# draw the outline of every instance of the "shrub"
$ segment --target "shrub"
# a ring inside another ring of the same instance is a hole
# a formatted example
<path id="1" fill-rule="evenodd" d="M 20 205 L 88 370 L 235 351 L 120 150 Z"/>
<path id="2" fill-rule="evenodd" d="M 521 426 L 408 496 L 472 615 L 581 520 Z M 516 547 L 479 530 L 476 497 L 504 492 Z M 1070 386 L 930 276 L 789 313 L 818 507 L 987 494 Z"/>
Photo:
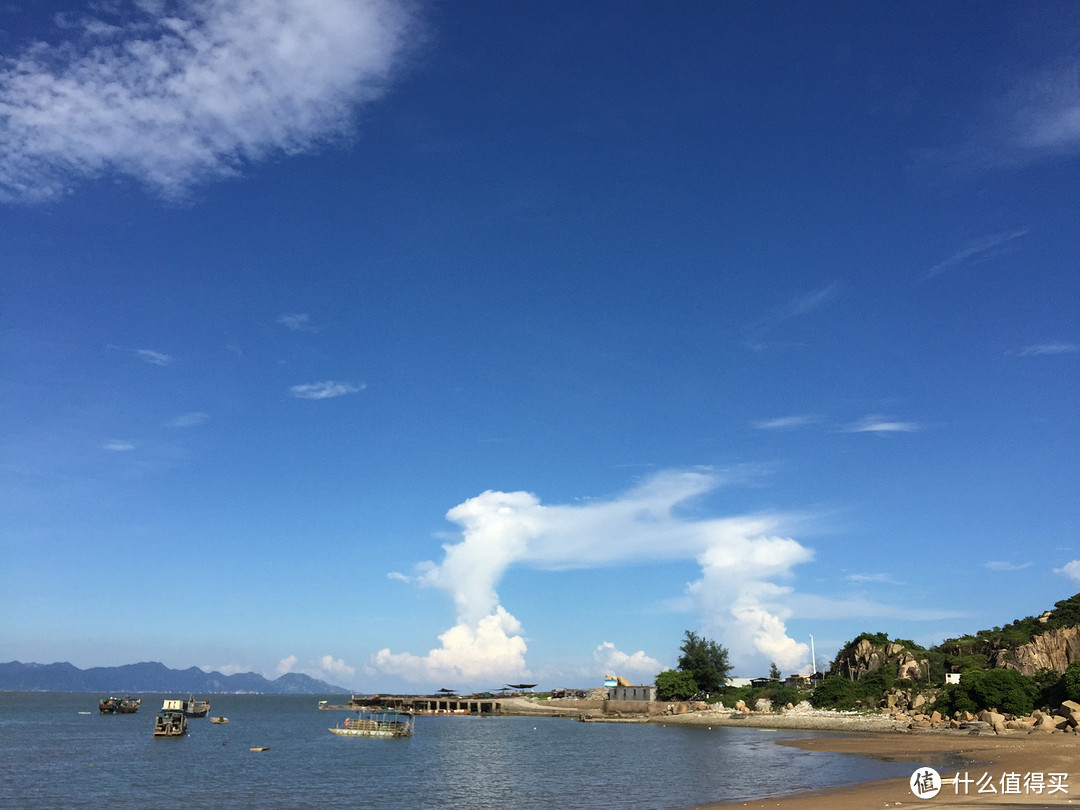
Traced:
<path id="1" fill-rule="evenodd" d="M 821 682 L 814 691 L 810 699 L 812 705 L 816 708 L 830 708 L 844 710 L 855 709 L 856 701 L 860 699 L 860 691 L 856 682 L 837 675 L 829 675 Z"/>
<path id="2" fill-rule="evenodd" d="M 655 684 L 657 688 L 657 695 L 660 700 L 668 701 L 675 700 L 687 700 L 694 696 L 699 691 L 697 683 L 689 672 L 678 670 L 665 670 L 656 676 Z"/>

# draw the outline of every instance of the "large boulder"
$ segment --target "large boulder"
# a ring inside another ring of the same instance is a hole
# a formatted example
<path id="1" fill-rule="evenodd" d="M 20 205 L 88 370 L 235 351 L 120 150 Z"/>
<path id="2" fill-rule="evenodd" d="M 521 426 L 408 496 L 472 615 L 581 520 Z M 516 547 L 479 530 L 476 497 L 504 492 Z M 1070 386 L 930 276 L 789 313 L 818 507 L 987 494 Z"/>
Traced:
<path id="1" fill-rule="evenodd" d="M 996 733 L 1002 733 L 1006 731 L 1005 718 L 1002 714 L 988 710 L 985 710 L 979 713 L 979 720 L 988 723 Z"/>
<path id="2" fill-rule="evenodd" d="M 1067 718 L 1070 726 L 1074 728 L 1080 726 L 1080 703 L 1070 700 L 1066 700 L 1062 704 L 1059 714 Z"/>

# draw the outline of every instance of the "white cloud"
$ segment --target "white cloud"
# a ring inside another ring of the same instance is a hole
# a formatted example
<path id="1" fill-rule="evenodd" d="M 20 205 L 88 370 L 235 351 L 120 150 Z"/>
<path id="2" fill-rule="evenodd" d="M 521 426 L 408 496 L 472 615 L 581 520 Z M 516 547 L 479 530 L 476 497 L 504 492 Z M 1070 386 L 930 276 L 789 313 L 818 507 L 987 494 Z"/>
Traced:
<path id="1" fill-rule="evenodd" d="M 1054 573 L 1062 574 L 1075 581 L 1080 582 L 1080 560 L 1074 560 L 1067 563 L 1060 569 L 1054 569 Z"/>
<path id="2" fill-rule="evenodd" d="M 599 567 L 664 559 L 697 560 L 703 569 L 703 579 L 688 588 L 688 603 L 700 612 L 705 629 L 717 632 L 736 660 L 766 657 L 793 666 L 810 652 L 786 637 L 779 590 L 770 590 L 767 580 L 790 575 L 794 566 L 812 558 L 812 552 L 794 540 L 774 535 L 783 519 L 774 515 L 695 520 L 677 514 L 679 505 L 720 485 L 719 475 L 701 472 L 664 472 L 617 498 L 571 505 L 544 506 L 533 493 L 487 491 L 451 509 L 446 517 L 463 528 L 461 542 L 445 544 L 443 562 L 421 564 L 418 582 L 445 590 L 453 597 L 458 624 L 440 638 L 444 645 L 422 657 L 382 650 L 373 662 L 377 668 L 417 680 L 429 679 L 434 671 L 484 674 L 489 678 L 523 668 L 526 646 L 517 621 L 500 603 L 496 588 L 509 567 L 517 565 L 550 570 Z"/>
<path id="3" fill-rule="evenodd" d="M 1080 345 L 1064 342 L 1048 342 L 1046 343 L 1036 344 L 1025 347 L 1014 353 L 1020 356 L 1043 356 L 1048 355 L 1071 354 L 1080 352 Z"/>
<path id="4" fill-rule="evenodd" d="M 1029 230 L 1018 230 L 995 234 L 975 240 L 944 260 L 931 267 L 923 278 L 928 279 L 950 270 L 977 265 L 990 260 L 1004 253 L 1011 242 L 1026 235 Z"/>
<path id="5" fill-rule="evenodd" d="M 622 675 L 629 673 L 644 676 L 650 683 L 654 676 L 665 668 L 661 662 L 640 650 L 632 654 L 628 654 L 616 648 L 613 643 L 604 641 L 593 652 L 593 658 L 597 665 L 597 673 L 603 675 L 611 674 Z"/>
<path id="6" fill-rule="evenodd" d="M 1024 164 L 1064 155 L 1080 154 L 1080 85 L 1077 80 L 1080 63 L 1075 57 L 1070 61 L 1060 63 L 1054 67 L 1022 79 L 1000 104 L 1002 123 L 998 136 L 999 153 L 995 156 L 999 162 L 1007 164 Z"/>
<path id="7" fill-rule="evenodd" d="M 461 622 L 438 637 L 443 646 L 432 650 L 425 656 L 418 656 L 408 653 L 392 653 L 388 648 L 380 650 L 370 662 L 378 670 L 413 681 L 463 681 L 467 683 L 478 680 L 514 680 L 531 677 L 524 658 L 527 648 L 520 623 L 501 606 L 497 606 L 491 615 L 485 616 L 471 626 Z"/>
<path id="8" fill-rule="evenodd" d="M 103 449 L 114 452 L 123 452 L 135 450 L 135 445 L 129 442 L 120 440 L 112 440 L 102 445 Z"/>
<path id="9" fill-rule="evenodd" d="M 172 363 L 173 359 L 170 355 L 147 349 L 140 349 L 136 351 L 138 357 L 148 363 L 161 366 L 166 366 Z"/>
<path id="10" fill-rule="evenodd" d="M 343 659 L 336 659 L 329 655 L 324 655 L 319 660 L 319 668 L 329 677 L 335 677 L 351 679 L 355 674 L 355 668 L 346 664 Z"/>
<path id="11" fill-rule="evenodd" d="M 858 422 L 844 428 L 845 432 L 860 433 L 864 432 L 884 434 L 900 432 L 912 432 L 920 430 L 921 426 L 916 423 L 897 421 L 891 418 L 879 415 L 868 415 Z"/>
<path id="12" fill-rule="evenodd" d="M 0 74 L 0 200 L 30 202 L 52 199 L 69 192 L 79 181 L 112 172 L 131 177 L 166 198 L 182 197 L 195 183 L 237 175 L 245 165 L 276 155 L 299 153 L 350 133 L 356 108 L 382 95 L 416 33 L 411 4 L 382 0 L 179 0 L 98 4 L 102 19 L 83 18 L 79 29 L 68 28 L 66 42 L 36 44 L 7 59 Z"/>
<path id="13" fill-rule="evenodd" d="M 247 673 L 253 671 L 251 667 L 234 663 L 229 663 L 218 667 L 210 666 L 203 666 L 202 669 L 207 672 L 217 671 L 224 675 L 232 675 L 240 673 Z"/>
<path id="14" fill-rule="evenodd" d="M 278 324 L 284 326 L 292 331 L 308 331 L 312 332 L 317 330 L 310 324 L 309 315 L 305 313 L 295 313 L 291 314 L 283 314 L 277 320 Z"/>
<path id="15" fill-rule="evenodd" d="M 778 319 L 782 320 L 806 314 L 836 300 L 841 290 L 841 283 L 834 281 L 824 287 L 812 291 L 789 302 L 786 307 L 778 313 Z"/>
<path id="16" fill-rule="evenodd" d="M 1025 569 L 1031 566 L 1032 562 L 1022 563 L 1014 563 L 1003 561 L 988 561 L 983 563 L 983 566 L 989 570 L 996 571 L 1017 571 Z"/>
<path id="17" fill-rule="evenodd" d="M 202 425 L 211 418 L 208 414 L 201 412 L 190 412 L 177 416 L 168 423 L 168 427 L 177 428 L 191 427 Z"/>
<path id="18" fill-rule="evenodd" d="M 357 385 L 350 383 L 330 381 L 324 381 L 315 383 L 295 385 L 290 387 L 290 395 L 296 398 L 320 400 L 359 392 L 365 388 L 364 384 Z"/>
<path id="19" fill-rule="evenodd" d="M 894 579 L 891 575 L 881 572 L 876 573 L 854 573 L 847 576 L 846 579 L 851 582 L 858 583 L 904 584 Z"/>
<path id="20" fill-rule="evenodd" d="M 817 417 L 806 415 L 794 415 L 792 416 L 782 417 L 759 421 L 754 423 L 754 427 L 765 430 L 780 430 L 796 428 L 812 424 L 818 421 Z"/>
<path id="21" fill-rule="evenodd" d="M 297 655 L 289 655 L 279 661 L 276 670 L 279 674 L 286 674 L 292 671 L 298 661 Z"/>

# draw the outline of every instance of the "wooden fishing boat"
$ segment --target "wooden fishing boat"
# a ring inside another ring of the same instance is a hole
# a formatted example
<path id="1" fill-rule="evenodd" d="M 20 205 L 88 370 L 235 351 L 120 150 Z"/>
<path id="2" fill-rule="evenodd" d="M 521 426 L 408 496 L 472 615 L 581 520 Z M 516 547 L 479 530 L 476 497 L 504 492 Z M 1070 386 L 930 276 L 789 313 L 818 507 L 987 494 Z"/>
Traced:
<path id="1" fill-rule="evenodd" d="M 409 712 L 390 710 L 358 710 L 356 719 L 348 718 L 340 725 L 327 730 L 339 736 L 381 738 L 406 738 L 412 736 L 415 723 L 414 715 Z"/>
<path id="2" fill-rule="evenodd" d="M 197 700 L 190 696 L 187 700 L 183 701 L 183 710 L 188 718 L 203 717 L 207 715 L 210 709 L 210 704 L 209 700 Z"/>
<path id="3" fill-rule="evenodd" d="M 183 736 L 187 729 L 187 717 L 182 710 L 165 708 L 157 713 L 153 733 L 155 737 L 174 737 Z"/>
<path id="4" fill-rule="evenodd" d="M 224 716 L 211 716 L 209 719 L 210 722 L 214 724 L 229 724 L 229 719 Z"/>
<path id="5" fill-rule="evenodd" d="M 100 714 L 132 714 L 136 713 L 141 704 L 141 698 L 134 698 L 129 696 L 121 698 L 111 696 L 107 698 L 99 700 L 99 710 Z"/>

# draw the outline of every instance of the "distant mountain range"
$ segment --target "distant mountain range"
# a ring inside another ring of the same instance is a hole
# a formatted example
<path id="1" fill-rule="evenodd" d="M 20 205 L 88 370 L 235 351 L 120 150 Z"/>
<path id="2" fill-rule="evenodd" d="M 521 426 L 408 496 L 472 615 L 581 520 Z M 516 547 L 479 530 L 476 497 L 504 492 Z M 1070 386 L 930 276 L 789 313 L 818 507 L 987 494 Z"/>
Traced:
<path id="1" fill-rule="evenodd" d="M 208 673 L 196 667 L 183 670 L 170 669 L 155 661 L 112 667 L 96 667 L 82 670 L 69 663 L 42 664 L 13 661 L 0 664 L 0 691 L 135 693 L 139 692 L 205 694 L 349 694 L 350 690 L 298 673 L 287 673 L 272 681 L 254 672 L 225 675 L 216 671 Z"/>

